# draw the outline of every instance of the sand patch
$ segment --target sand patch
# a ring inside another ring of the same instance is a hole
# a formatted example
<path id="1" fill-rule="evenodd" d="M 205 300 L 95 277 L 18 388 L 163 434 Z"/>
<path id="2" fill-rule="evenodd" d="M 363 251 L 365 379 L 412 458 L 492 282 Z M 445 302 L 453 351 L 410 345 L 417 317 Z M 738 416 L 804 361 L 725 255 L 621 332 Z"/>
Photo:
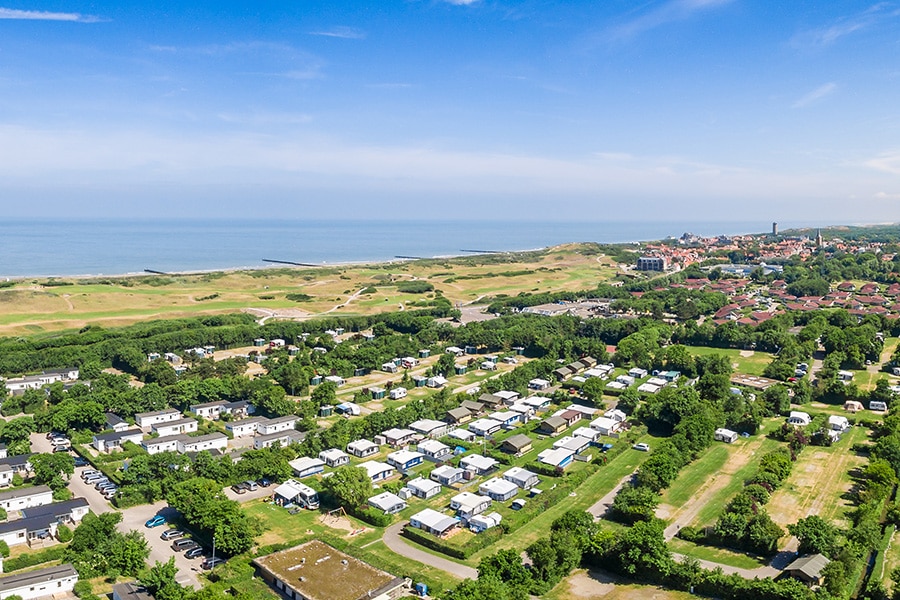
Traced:
<path id="1" fill-rule="evenodd" d="M 739 353 L 740 356 L 745 358 L 752 357 L 755 353 L 755 351 L 749 350 L 741 350 Z"/>
<path id="2" fill-rule="evenodd" d="M 357 528 L 346 516 L 332 516 L 325 514 L 320 516 L 318 520 L 324 525 L 331 528 L 347 532 L 352 535 L 357 535 L 368 531 L 368 528 Z"/>

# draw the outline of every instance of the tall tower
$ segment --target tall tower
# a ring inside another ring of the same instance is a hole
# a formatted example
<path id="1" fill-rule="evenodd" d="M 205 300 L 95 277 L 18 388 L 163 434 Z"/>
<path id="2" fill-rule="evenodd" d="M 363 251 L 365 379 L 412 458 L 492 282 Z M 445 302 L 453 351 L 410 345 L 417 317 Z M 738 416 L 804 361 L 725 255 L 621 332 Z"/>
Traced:
<path id="1" fill-rule="evenodd" d="M 816 240 L 815 238 L 817 248 L 822 248 L 824 244 L 823 243 L 823 238 L 821 232 L 821 230 L 817 230 Z"/>
<path id="2" fill-rule="evenodd" d="M 775 237 L 779 236 L 778 235 L 778 223 L 773 221 L 772 226 L 772 235 Z"/>

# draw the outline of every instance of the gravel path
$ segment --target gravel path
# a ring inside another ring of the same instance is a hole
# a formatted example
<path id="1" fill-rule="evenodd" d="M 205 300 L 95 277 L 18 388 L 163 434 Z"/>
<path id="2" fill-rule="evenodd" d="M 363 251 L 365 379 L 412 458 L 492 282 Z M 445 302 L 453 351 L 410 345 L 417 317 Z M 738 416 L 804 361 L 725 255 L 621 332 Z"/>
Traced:
<path id="1" fill-rule="evenodd" d="M 436 568 L 461 579 L 477 579 L 477 573 L 476 569 L 442 558 L 409 545 L 401 538 L 400 533 L 406 522 L 402 521 L 392 525 L 386 529 L 382 539 L 387 547 L 392 551 L 404 557 Z"/>

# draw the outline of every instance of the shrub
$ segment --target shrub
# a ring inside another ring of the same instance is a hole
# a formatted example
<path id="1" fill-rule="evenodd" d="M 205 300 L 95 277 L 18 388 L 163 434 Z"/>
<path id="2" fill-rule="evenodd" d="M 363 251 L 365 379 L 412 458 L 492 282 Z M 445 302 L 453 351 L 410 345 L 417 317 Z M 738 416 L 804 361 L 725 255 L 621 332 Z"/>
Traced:
<path id="1" fill-rule="evenodd" d="M 289 293 L 284 297 L 288 300 L 299 302 L 306 302 L 310 301 L 314 298 L 310 295 L 302 293 Z"/>
<path id="2" fill-rule="evenodd" d="M 0 540 L 0 555 L 5 558 L 9 558 L 10 550 L 8 545 L 6 541 Z"/>
<path id="3" fill-rule="evenodd" d="M 418 280 L 414 281 L 404 281 L 397 284 L 397 290 L 402 293 L 407 293 L 420 294 L 434 291 L 434 285 L 425 281 Z"/>
<path id="4" fill-rule="evenodd" d="M 73 536 L 72 530 L 67 526 L 63 524 L 60 524 L 57 529 L 57 536 L 58 540 L 62 543 L 66 543 L 72 540 Z"/>

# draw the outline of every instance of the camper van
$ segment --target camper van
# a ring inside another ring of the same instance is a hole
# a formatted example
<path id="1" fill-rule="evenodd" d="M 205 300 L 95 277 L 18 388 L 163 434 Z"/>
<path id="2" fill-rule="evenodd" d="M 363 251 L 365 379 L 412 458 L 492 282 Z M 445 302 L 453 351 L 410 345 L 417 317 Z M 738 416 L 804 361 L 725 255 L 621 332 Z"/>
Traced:
<path id="1" fill-rule="evenodd" d="M 877 401 L 869 401 L 869 410 L 876 411 L 887 411 L 887 405 L 885 402 Z"/>

